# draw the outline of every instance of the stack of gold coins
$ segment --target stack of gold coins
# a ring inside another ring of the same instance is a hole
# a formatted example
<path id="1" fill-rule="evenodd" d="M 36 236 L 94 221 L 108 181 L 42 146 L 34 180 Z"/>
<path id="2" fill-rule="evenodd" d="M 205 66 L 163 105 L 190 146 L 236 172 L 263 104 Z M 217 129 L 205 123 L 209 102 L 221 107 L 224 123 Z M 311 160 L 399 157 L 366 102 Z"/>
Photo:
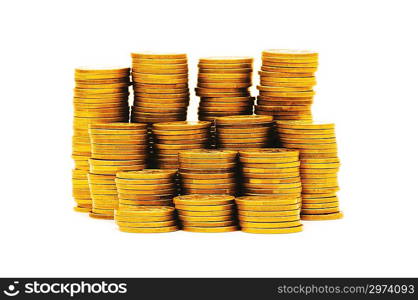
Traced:
<path id="1" fill-rule="evenodd" d="M 187 111 L 189 100 L 188 75 L 188 70 L 187 55 L 182 53 L 163 54 L 146 52 L 131 53 L 132 61 L 132 73 L 134 92 L 134 104 L 132 114 L 132 120 L 136 122 L 151 123 L 164 121 L 171 121 L 186 120 Z"/>
<path id="2" fill-rule="evenodd" d="M 316 83 L 315 74 L 318 64 L 318 53 L 308 51 L 277 49 L 275 50 L 266 50 L 262 52 L 262 65 L 260 75 L 259 95 L 257 99 L 256 113 L 264 115 L 272 115 L 275 120 L 312 120 L 311 107 L 313 100 L 314 93 L 313 88 Z"/>
<path id="3" fill-rule="evenodd" d="M 252 84 L 252 68 L 253 58 L 249 57 L 209 57 L 199 59 L 198 87 L 196 89 L 196 93 L 201 99 L 199 106 L 199 119 L 204 120 L 213 121 L 215 117 L 224 116 L 235 115 L 252 114 L 253 108 L 254 100 L 251 96 L 249 89 Z"/>
<path id="4" fill-rule="evenodd" d="M 291 194 L 300 197 L 302 187 L 299 172 L 300 165 L 298 151 L 294 150 L 277 148 L 266 148 L 262 149 L 253 149 L 239 151 L 239 159 L 242 167 L 243 183 L 245 195 L 255 195 L 253 196 Z"/>
<path id="5" fill-rule="evenodd" d="M 238 229 L 236 225 L 235 210 L 234 197 L 229 195 L 187 195 L 183 196 L 178 196 L 173 199 L 184 231 L 197 232 L 214 233 L 235 231 Z"/>
<path id="6" fill-rule="evenodd" d="M 133 210 L 120 208 L 115 211 L 115 219 L 120 231 L 131 233 L 160 233 L 177 231 L 178 229 L 175 217 L 175 211 L 173 207 L 161 206 L 141 206 Z"/>
<path id="7" fill-rule="evenodd" d="M 178 160 L 178 154 L 180 150 L 195 149 L 200 149 L 207 148 L 208 146 L 211 123 L 206 121 L 191 122 L 185 121 L 178 121 L 176 122 L 170 122 L 154 123 L 152 129 L 154 141 L 154 148 L 156 153 L 156 157 L 159 168 L 166 169 L 178 169 L 179 165 Z"/>
<path id="8" fill-rule="evenodd" d="M 180 175 L 183 194 L 224 194 L 235 195 L 236 191 L 236 180 L 235 176 L 237 151 L 229 150 L 203 149 L 182 151 L 179 154 Z"/>
<path id="9" fill-rule="evenodd" d="M 73 102 L 74 110 L 74 120 L 73 127 L 74 131 L 72 143 L 73 148 L 72 154 L 77 172 L 77 185 L 83 184 L 88 186 L 87 175 L 89 169 L 88 160 L 90 158 L 91 150 L 88 129 L 88 125 L 91 124 L 128 121 L 129 117 L 129 108 L 128 104 L 130 77 L 130 68 L 90 68 L 82 67 L 75 69 L 75 85 Z M 89 196 L 83 195 L 83 202 L 88 206 L 87 200 Z M 76 207 L 75 211 L 86 211 Z M 75 199 L 78 204 L 78 195 Z"/>
<path id="10" fill-rule="evenodd" d="M 262 148 L 270 146 L 272 142 L 271 131 L 273 124 L 273 118 L 270 116 L 251 115 L 251 116 L 244 115 L 234 116 L 218 117 L 215 121 L 217 141 L 219 148 L 228 149 L 235 149 L 237 150 L 251 148 Z"/>
<path id="11" fill-rule="evenodd" d="M 314 124 L 309 122 L 295 121 L 277 121 L 277 128 L 280 141 L 284 147 L 299 150 L 301 166 L 300 167 L 300 174 L 302 182 L 302 207 L 301 216 L 303 220 L 329 220 L 341 218 L 343 215 L 339 207 L 339 202 L 336 194 L 339 189 L 337 178 L 340 163 L 337 152 L 337 148 L 334 124 Z"/>
<path id="12" fill-rule="evenodd" d="M 266 234 L 283 233 L 293 233 L 302 231 L 303 227 L 300 220 L 300 196 L 292 195 L 271 195 L 267 196 L 250 196 L 240 197 L 235 199 L 237 205 L 239 222 L 241 227 L 241 230 L 248 233 L 262 233 Z"/>
<path id="13" fill-rule="evenodd" d="M 160 206 L 168 206 L 172 205 L 172 200 L 176 193 L 174 178 L 176 171 L 172 170 L 148 169 L 140 171 L 122 172 L 118 172 L 116 178 L 116 183 L 119 201 L 119 209 L 132 210 L 141 209 L 142 206 L 151 206 L 155 205 Z"/>
<path id="14" fill-rule="evenodd" d="M 84 170 L 72 169 L 72 181 L 73 197 L 76 202 L 77 206 L 74 207 L 74 210 L 78 212 L 90 212 L 91 210 L 92 204 L 90 191 L 86 171 Z"/>
<path id="15" fill-rule="evenodd" d="M 89 215 L 93 218 L 100 219 L 113 219 L 114 209 L 118 208 L 118 198 L 116 186 L 115 181 L 115 175 L 105 175 L 89 173 L 88 176 L 88 180 L 91 193 L 92 201 L 92 211 Z"/>

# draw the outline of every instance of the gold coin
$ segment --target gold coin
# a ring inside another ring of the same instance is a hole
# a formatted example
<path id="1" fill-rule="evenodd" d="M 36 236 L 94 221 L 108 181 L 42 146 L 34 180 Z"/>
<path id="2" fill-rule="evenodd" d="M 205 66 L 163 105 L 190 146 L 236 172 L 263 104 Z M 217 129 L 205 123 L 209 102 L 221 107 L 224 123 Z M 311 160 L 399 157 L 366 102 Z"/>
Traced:
<path id="1" fill-rule="evenodd" d="M 136 216 L 132 217 L 132 216 L 127 217 L 125 216 L 121 216 L 115 215 L 114 219 L 116 220 L 114 221 L 127 222 L 154 222 L 165 221 L 169 221 L 173 220 L 174 215 L 158 216 Z"/>
<path id="2" fill-rule="evenodd" d="M 339 206 L 339 202 L 337 201 L 333 202 L 329 202 L 317 203 L 302 203 L 302 209 L 316 209 L 329 208 L 338 207 Z"/>
<path id="3" fill-rule="evenodd" d="M 298 204 L 291 204 L 285 205 L 287 204 L 279 205 L 256 205 L 238 204 L 238 210 L 241 211 L 285 211 L 301 209 L 299 208 L 301 207 L 300 203 L 296 203 Z"/>
<path id="4" fill-rule="evenodd" d="M 187 59 L 187 54 L 183 53 L 163 53 L 148 51 L 144 51 L 142 52 L 135 52 L 131 53 L 131 57 L 135 58 L 154 59 L 158 60 L 159 59 Z"/>
<path id="5" fill-rule="evenodd" d="M 286 121 L 276 121 L 277 127 L 280 129 L 290 129 L 297 130 L 295 129 L 304 130 L 328 130 L 330 131 L 335 129 L 335 128 L 334 124 L 330 123 L 320 124 L 315 124 L 311 122 L 300 122 L 296 121 L 292 122 Z"/>
<path id="6" fill-rule="evenodd" d="M 191 170 L 198 169 L 196 170 L 213 169 L 232 169 L 237 166 L 235 162 L 229 163 L 220 163 L 217 165 L 212 164 L 214 163 L 203 164 L 205 163 L 186 163 L 182 161 L 180 161 L 180 169 L 185 170 Z"/>
<path id="7" fill-rule="evenodd" d="M 119 202 L 118 209 L 125 209 L 130 210 L 134 209 L 138 206 L 171 206 L 173 201 L 169 199 L 165 200 L 130 200 L 120 199 Z"/>
<path id="8" fill-rule="evenodd" d="M 236 159 L 237 151 L 228 150 L 212 149 L 195 149 L 193 150 L 184 150 L 179 153 L 179 156 L 180 160 L 187 159 L 225 159 L 232 160 Z"/>
<path id="9" fill-rule="evenodd" d="M 115 210 L 115 217 L 130 217 L 135 218 L 133 217 L 150 216 L 162 216 L 173 215 L 175 210 L 173 207 L 163 206 L 141 206 L 143 207 L 139 207 L 134 210 L 130 211 L 126 210 Z"/>
<path id="10" fill-rule="evenodd" d="M 242 158 L 282 158 L 280 157 L 287 158 L 297 158 L 298 156 L 298 152 L 297 150 L 281 148 L 265 148 L 261 149 L 241 150 L 239 152 L 240 156 L 240 160 Z"/>
<path id="11" fill-rule="evenodd" d="M 234 208 L 234 204 L 218 205 L 194 205 L 176 204 L 176 209 L 183 211 L 197 211 L 204 212 L 217 211 L 230 210 Z"/>
<path id="12" fill-rule="evenodd" d="M 257 184 L 282 184 L 297 183 L 301 183 L 301 180 L 299 176 L 294 176 L 296 177 L 287 177 L 275 179 L 269 178 L 244 178 L 243 181 L 244 183 Z"/>
<path id="13" fill-rule="evenodd" d="M 182 182 L 186 184 L 214 184 L 212 185 L 221 184 L 235 183 L 235 178 L 229 178 L 211 179 L 198 179 L 182 178 Z"/>
<path id="14" fill-rule="evenodd" d="M 73 208 L 74 210 L 74 211 L 78 212 L 89 213 L 91 211 L 91 207 L 83 207 L 77 206 Z"/>
<path id="15" fill-rule="evenodd" d="M 105 215 L 99 214 L 92 212 L 90 212 L 89 215 L 89 217 L 96 219 L 111 220 L 113 220 L 113 216 L 111 215 Z"/>
<path id="16" fill-rule="evenodd" d="M 151 169 L 143 169 L 145 170 L 130 172 L 120 172 L 117 174 L 117 178 L 130 179 L 158 179 L 171 178 L 177 173 L 174 171 L 169 170 Z"/>
<path id="17" fill-rule="evenodd" d="M 95 80 L 100 80 L 107 79 L 105 80 L 114 79 L 128 79 L 129 77 L 129 73 L 99 73 L 76 73 L 75 76 L 75 80 L 77 81 L 84 80 L 82 81 Z"/>
<path id="18" fill-rule="evenodd" d="M 142 74 L 186 74 L 188 73 L 188 69 L 187 64 L 179 65 L 181 64 L 173 64 L 174 68 L 169 68 L 155 64 L 133 63 L 132 66 L 132 72 L 133 76 L 139 76 Z"/>
<path id="19" fill-rule="evenodd" d="M 266 92 L 309 92 L 313 89 L 310 87 L 294 87 L 276 86 L 266 86 L 258 85 L 257 88 L 259 91 Z"/>
<path id="20" fill-rule="evenodd" d="M 228 205 L 234 202 L 234 197 L 229 195 L 185 195 L 181 196 L 178 196 L 173 199 L 175 205 L 180 207 L 185 206 L 189 207 L 191 205 L 201 206 L 214 205 Z"/>
<path id="21" fill-rule="evenodd" d="M 117 183 L 123 184 L 126 185 L 156 185 L 173 183 L 174 178 L 174 174 L 172 177 L 165 178 L 149 179 L 143 179 L 145 178 L 139 179 L 133 179 L 117 178 L 115 179 Z M 150 169 L 145 169 L 148 170 Z"/>
<path id="22" fill-rule="evenodd" d="M 306 221 L 313 220 L 311 221 L 320 220 L 334 220 L 343 218 L 343 213 L 341 212 L 334 212 L 336 213 L 317 214 L 302 214 L 301 217 L 302 220 L 308 220 Z"/>
<path id="23" fill-rule="evenodd" d="M 260 90 L 260 95 L 262 96 L 281 97 L 289 97 L 300 98 L 313 97 L 315 93 L 314 91 L 286 91 L 288 92 L 282 91 L 270 91 Z"/>
<path id="24" fill-rule="evenodd" d="M 200 68 L 199 66 L 199 73 L 250 73 L 252 72 L 252 68 L 216 68 L 205 67 L 208 65 L 202 65 L 202 63 Z"/>
<path id="25" fill-rule="evenodd" d="M 299 167 L 283 168 L 270 169 L 262 168 L 253 168 L 243 167 L 242 170 L 244 173 L 253 174 L 279 174 L 283 173 L 284 174 L 286 173 L 295 174 L 298 176 L 299 172 Z M 248 175 L 251 176 L 253 175 Z M 282 177 L 285 178 L 284 176 Z"/>
<path id="26" fill-rule="evenodd" d="M 251 163 L 241 161 L 243 162 L 243 166 L 247 168 L 274 169 L 292 168 L 301 166 L 299 161 L 289 162 L 269 163 Z"/>
<path id="27" fill-rule="evenodd" d="M 261 183 L 263 184 L 257 183 L 245 183 L 244 185 L 246 189 L 250 190 L 255 189 L 270 190 L 274 191 L 275 190 L 285 190 L 287 191 L 295 189 L 297 191 L 299 191 L 301 187 L 302 189 L 302 185 L 299 181 L 298 183 L 289 183 L 273 184 L 269 184 Z"/>
<path id="28" fill-rule="evenodd" d="M 141 192 L 145 190 L 152 191 L 162 190 L 162 191 L 174 189 L 174 183 L 158 184 L 130 184 L 131 183 L 126 184 L 122 183 L 116 179 L 116 183 L 118 187 L 121 191 L 128 190 L 134 190 L 140 192 Z M 121 193 L 125 193 L 127 192 L 123 192 Z"/>
<path id="29" fill-rule="evenodd" d="M 212 227 L 204 227 L 188 226 L 184 226 L 182 229 L 182 230 L 190 232 L 212 233 L 230 232 L 239 230 L 237 226 L 232 226 Z"/>
<path id="30" fill-rule="evenodd" d="M 303 229 L 303 225 L 298 226 L 286 228 L 241 228 L 242 231 L 248 233 L 267 234 L 279 234 L 292 233 L 301 232 Z"/>
<path id="31" fill-rule="evenodd" d="M 241 221 L 248 222 L 282 222 L 297 221 L 301 220 L 299 215 L 285 216 L 248 216 L 240 215 L 239 217 L 240 223 Z"/>
<path id="32" fill-rule="evenodd" d="M 233 217 L 232 215 L 214 216 L 193 216 L 179 215 L 179 217 L 182 221 L 193 222 L 213 222 L 228 221 L 232 219 Z"/>
<path id="33" fill-rule="evenodd" d="M 294 227 L 302 225 L 300 221 L 300 220 L 293 221 L 273 222 L 255 222 L 241 221 L 240 219 L 240 224 L 241 228 L 285 228 Z"/>
<path id="34" fill-rule="evenodd" d="M 203 64 L 207 63 L 208 64 L 227 64 L 231 63 L 234 64 L 247 63 L 249 64 L 253 62 L 253 58 L 251 57 L 242 57 L 236 56 L 238 57 L 230 56 L 215 56 L 211 57 L 207 57 L 201 58 L 199 59 L 199 63 Z"/>
<path id="35" fill-rule="evenodd" d="M 295 210 L 290 210 L 270 211 L 260 211 L 242 210 L 238 210 L 239 218 L 242 216 L 251 217 L 274 217 L 295 216 L 299 216 L 300 213 L 300 209 L 293 209 Z"/>
<path id="36" fill-rule="evenodd" d="M 243 115 L 239 116 L 232 116 L 222 117 L 216 118 L 216 124 L 219 125 L 239 125 L 243 123 L 250 124 L 267 124 L 271 123 L 273 119 L 271 116 L 251 115 Z"/>
<path id="37" fill-rule="evenodd" d="M 252 69 L 252 63 L 205 63 L 200 63 L 202 62 L 198 63 L 199 70 L 204 69 L 248 69 Z"/>
<path id="38" fill-rule="evenodd" d="M 227 188 L 206 189 L 191 188 L 185 187 L 184 187 L 183 185 L 183 192 L 186 194 L 227 194 L 234 195 L 236 190 L 235 187 Z"/>
<path id="39" fill-rule="evenodd" d="M 286 58 L 291 59 L 312 58 L 317 58 L 319 53 L 308 50 L 283 49 L 269 49 L 267 50 L 262 51 L 262 55 L 266 57 L 270 57 L 286 59 Z"/>
<path id="40" fill-rule="evenodd" d="M 189 217 L 212 217 L 227 216 L 231 218 L 235 213 L 235 209 L 226 209 L 228 210 L 210 211 L 194 211 L 182 210 L 178 210 L 179 215 Z"/>
<path id="41" fill-rule="evenodd" d="M 292 163 L 298 162 L 298 160 L 297 156 L 295 157 L 283 157 L 277 156 L 279 157 L 275 157 L 271 156 L 273 157 L 265 157 L 267 158 L 259 157 L 240 157 L 240 162 L 244 164 L 248 164 L 246 163 L 253 164 L 275 164 Z"/>
<path id="42" fill-rule="evenodd" d="M 233 172 L 212 173 L 196 173 L 180 171 L 181 178 L 184 179 L 204 179 L 208 180 L 213 179 L 235 178 L 235 173 Z"/>
<path id="43" fill-rule="evenodd" d="M 212 227 L 210 228 L 217 227 L 228 226 L 235 225 L 236 224 L 235 220 L 219 221 L 194 221 L 182 220 L 182 225 L 188 227 Z"/>
<path id="44" fill-rule="evenodd" d="M 282 205 L 292 205 L 299 204 L 300 200 L 300 197 L 292 195 L 286 195 L 282 194 L 281 195 L 277 195 L 255 196 L 245 196 L 236 198 L 235 201 L 238 205 L 251 205 L 259 206 Z"/>
<path id="45" fill-rule="evenodd" d="M 312 62 L 300 63 L 275 61 L 266 59 L 262 59 L 262 65 L 265 66 L 276 67 L 280 68 L 297 69 L 317 69 L 318 65 L 318 62 Z"/>
<path id="46" fill-rule="evenodd" d="M 198 86 L 200 88 L 205 88 L 224 89 L 230 89 L 247 88 L 251 86 L 251 83 L 247 82 L 240 83 L 238 82 L 234 83 L 220 82 L 206 82 L 204 83 L 199 83 Z"/>
<path id="47" fill-rule="evenodd" d="M 149 194 L 123 194 L 119 193 L 118 196 L 119 199 L 122 203 L 122 200 L 133 201 L 153 201 L 166 200 L 170 200 L 174 197 L 172 193 L 163 195 Z"/>
<path id="48" fill-rule="evenodd" d="M 303 215 L 310 214 L 308 215 L 315 214 L 321 214 L 334 213 L 338 213 L 339 211 L 339 206 L 337 206 L 335 207 L 324 208 L 306 209 L 302 208 L 301 211 L 301 215 Z"/>
<path id="49" fill-rule="evenodd" d="M 122 232 L 133 233 L 160 233 L 173 232 L 178 230 L 178 227 L 176 226 L 167 226 L 169 227 L 165 227 L 155 228 L 157 227 L 151 228 L 131 227 L 119 227 L 119 230 Z"/>
<path id="50" fill-rule="evenodd" d="M 211 124 L 210 122 L 202 121 L 193 122 L 191 121 L 181 121 L 177 122 L 165 122 L 153 124 L 153 128 L 163 131 L 163 130 L 168 131 L 174 131 L 178 130 L 183 131 L 194 130 L 205 129 L 209 128 Z"/>
<path id="51" fill-rule="evenodd" d="M 168 221 L 150 221 L 144 222 L 136 221 L 130 222 L 132 221 L 116 221 L 116 224 L 121 227 L 141 228 L 159 228 L 164 227 L 173 226 L 177 225 L 175 220 L 170 220 Z"/>

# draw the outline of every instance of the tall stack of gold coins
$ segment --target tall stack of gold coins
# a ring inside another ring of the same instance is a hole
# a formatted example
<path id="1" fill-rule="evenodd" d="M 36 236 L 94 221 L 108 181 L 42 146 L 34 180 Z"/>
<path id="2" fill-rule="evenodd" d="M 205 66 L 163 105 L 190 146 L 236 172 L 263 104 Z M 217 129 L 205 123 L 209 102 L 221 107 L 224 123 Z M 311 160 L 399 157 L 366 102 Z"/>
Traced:
<path id="1" fill-rule="evenodd" d="M 176 171 L 174 170 L 146 169 L 139 171 L 128 171 L 118 172 L 116 176 L 116 183 L 119 201 L 119 209 L 128 210 L 133 210 L 142 209 L 141 206 L 171 206 L 173 197 L 177 195 L 174 178 Z"/>
<path id="2" fill-rule="evenodd" d="M 154 123 L 152 129 L 154 141 L 154 148 L 159 168 L 166 169 L 179 169 L 178 154 L 180 150 L 200 149 L 207 148 L 209 144 L 210 127 L 212 123 L 205 121 L 190 122 L 186 121 L 178 121 L 176 122 L 170 122 Z"/>
<path id="3" fill-rule="evenodd" d="M 129 107 L 128 102 L 130 78 L 130 68 L 92 68 L 83 67 L 75 69 L 75 85 L 73 103 L 74 107 L 73 140 L 72 144 L 73 148 L 72 153 L 72 157 L 75 163 L 75 168 L 73 175 L 75 181 L 73 187 L 73 193 L 77 205 L 74 210 L 88 212 L 91 207 L 91 197 L 88 190 L 88 186 L 87 175 L 89 168 L 88 160 L 91 153 L 88 129 L 89 124 L 107 123 L 128 121 L 129 117 Z"/>
<path id="4" fill-rule="evenodd" d="M 249 116 L 245 115 L 241 115 L 237 116 L 233 116 L 219 117 L 215 119 L 216 133 L 218 147 L 224 149 L 233 149 L 237 150 L 251 148 L 263 148 L 271 145 L 271 131 L 273 127 L 273 118 L 270 116 L 265 116 L 253 115 Z"/>
<path id="5" fill-rule="evenodd" d="M 312 120 L 311 106 L 314 94 L 313 88 L 316 83 L 315 73 L 318 65 L 318 53 L 306 51 L 279 49 L 267 50 L 262 52 L 262 65 L 260 75 L 259 95 L 257 99 L 256 113 L 262 115 L 272 115 L 275 120 Z"/>
<path id="6" fill-rule="evenodd" d="M 281 195 L 257 196 L 248 196 L 240 197 L 235 199 L 237 205 L 239 222 L 243 232 L 252 233 L 274 234 L 283 233 L 293 233 L 302 231 L 303 227 L 300 220 L 300 198 L 294 194 L 283 194 Z"/>
<path id="7" fill-rule="evenodd" d="M 244 192 L 247 195 L 261 196 L 266 195 L 277 195 L 292 194 L 300 199 L 302 187 L 299 172 L 299 168 L 300 164 L 298 151 L 294 150 L 278 148 L 266 148 L 264 149 L 252 149 L 239 151 L 239 158 L 242 168 Z"/>
<path id="8" fill-rule="evenodd" d="M 252 67 L 253 59 L 249 57 L 209 57 L 207 58 L 200 58 L 198 66 L 198 85 L 196 89 L 196 93 L 200 98 L 199 108 L 198 112 L 199 116 L 199 120 L 214 121 L 215 117 L 235 115 L 251 115 L 253 112 L 254 99 L 251 95 L 249 89 L 252 84 Z M 216 148 L 216 140 L 214 132 L 214 127 L 212 127 L 212 140 L 211 144 L 212 148 Z"/>
<path id="9" fill-rule="evenodd" d="M 187 111 L 189 100 L 188 75 L 188 69 L 187 54 L 179 53 L 164 54 L 148 52 L 136 52 L 131 54 L 132 60 L 132 74 L 134 93 L 134 102 L 132 114 L 132 120 L 135 122 L 152 123 L 164 121 L 173 121 L 186 120 Z"/>
<path id="10" fill-rule="evenodd" d="M 177 231 L 178 229 L 175 217 L 175 211 L 173 207 L 163 206 L 142 206 L 132 210 L 128 210 L 119 208 L 115 212 L 115 219 L 120 231 L 130 233 L 161 233 Z"/>
<path id="11" fill-rule="evenodd" d="M 199 106 L 199 119 L 213 121 L 215 117 L 224 116 L 235 115 L 252 114 L 254 100 L 251 96 L 249 89 L 252 84 L 252 67 L 253 59 L 249 57 L 209 57 L 199 59 L 198 85 L 196 89 L 196 94 L 201 98 Z"/>
<path id="12" fill-rule="evenodd" d="M 147 133 L 146 124 L 134 123 L 109 123 L 107 124 L 91 124 L 89 128 L 91 144 L 91 152 L 89 180 L 91 194 L 93 200 L 92 217 L 107 219 L 113 218 L 113 210 L 118 207 L 118 200 L 116 187 L 114 179 L 117 172 L 121 170 L 140 170 L 146 167 Z"/>
<path id="13" fill-rule="evenodd" d="M 236 166 L 237 152 L 229 150 L 201 149 L 197 150 L 180 151 L 179 155 L 179 169 L 181 180 L 182 190 L 182 194 L 224 194 L 235 195 L 236 191 L 236 180 L 235 176 L 236 172 Z"/>
<path id="14" fill-rule="evenodd" d="M 338 198 L 336 194 L 339 189 L 337 178 L 340 163 L 337 152 L 337 148 L 334 124 L 317 124 L 309 122 L 297 121 L 277 121 L 277 128 L 280 141 L 284 147 L 298 150 L 300 154 L 300 174 L 302 182 L 302 205 L 301 218 L 304 220 L 327 220 L 338 219 L 344 216 L 340 210 Z"/>
<path id="15" fill-rule="evenodd" d="M 183 196 L 178 196 L 174 198 L 175 206 L 184 231 L 212 233 L 236 231 L 238 228 L 236 224 L 235 211 L 234 197 L 229 195 L 187 195 Z"/>

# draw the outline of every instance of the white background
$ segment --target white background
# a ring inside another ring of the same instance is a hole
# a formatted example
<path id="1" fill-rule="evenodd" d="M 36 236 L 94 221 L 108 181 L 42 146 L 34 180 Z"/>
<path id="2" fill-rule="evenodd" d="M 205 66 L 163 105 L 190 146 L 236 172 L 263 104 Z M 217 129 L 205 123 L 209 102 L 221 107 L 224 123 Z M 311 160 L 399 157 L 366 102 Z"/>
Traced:
<path id="1" fill-rule="evenodd" d="M 418 176 L 417 96 L 418 64 L 416 1 L 157 1 L 74 1 L 2 1 L 0 9 L 1 43 L 0 48 L 1 104 L 1 157 L 0 276 L 297 276 L 418 276 L 417 252 Z M 340 173 L 340 198 L 345 218 L 339 221 L 305 222 L 304 233 L 288 235 L 252 235 L 239 232 L 223 234 L 201 234 L 182 232 L 168 234 L 140 235 L 119 233 L 112 221 L 94 220 L 72 211 L 71 184 L 71 144 L 73 68 L 85 64 L 129 65 L 131 50 L 182 51 L 189 53 L 191 86 L 195 83 L 197 58 L 209 55 L 247 55 L 256 57 L 258 67 L 262 50 L 268 48 L 316 49 L 321 54 L 314 108 L 315 118 L 336 123 L 342 167 Z"/>

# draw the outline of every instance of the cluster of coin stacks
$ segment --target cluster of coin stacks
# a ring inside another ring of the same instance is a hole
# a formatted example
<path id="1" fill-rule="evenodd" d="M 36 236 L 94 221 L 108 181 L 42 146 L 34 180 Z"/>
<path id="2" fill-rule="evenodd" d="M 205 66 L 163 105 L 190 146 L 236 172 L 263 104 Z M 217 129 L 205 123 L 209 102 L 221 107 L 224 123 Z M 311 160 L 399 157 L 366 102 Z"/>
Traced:
<path id="1" fill-rule="evenodd" d="M 147 52 L 138 53 L 131 53 L 132 61 L 132 74 L 134 93 L 134 102 L 132 114 L 132 121 L 137 122 L 152 123 L 156 122 L 186 120 L 187 111 L 189 100 L 188 75 L 188 70 L 187 55 L 182 53 L 163 54 Z"/>
<path id="2" fill-rule="evenodd" d="M 120 208 L 115 211 L 115 221 L 118 226 L 120 231 L 131 233 L 161 233 L 177 231 L 178 229 L 175 217 L 175 211 L 173 207 L 163 206 L 142 206 L 132 210 L 122 209 Z"/>
<path id="3" fill-rule="evenodd" d="M 154 141 L 154 147 L 156 158 L 159 168 L 166 169 L 179 169 L 178 156 L 179 151 L 190 149 L 200 149 L 208 147 L 210 130 L 211 123 L 206 121 L 189 122 L 187 121 L 177 121 L 175 122 L 170 122 L 154 123 L 152 129 Z"/>
<path id="4" fill-rule="evenodd" d="M 294 150 L 277 148 L 266 148 L 262 149 L 252 149 L 239 151 L 239 158 L 242 168 L 244 191 L 245 195 L 261 196 L 266 195 L 294 195 L 300 198 L 302 189 L 301 184 L 301 180 L 299 174 L 299 167 L 300 165 L 298 151 Z"/>
<path id="5" fill-rule="evenodd" d="M 130 77 L 130 68 L 88 68 L 83 67 L 75 69 L 75 85 L 73 102 L 74 110 L 72 153 L 78 175 L 77 181 L 77 185 L 88 184 L 87 175 L 89 168 L 88 160 L 91 154 L 91 149 L 88 129 L 88 125 L 91 124 L 128 121 L 129 117 L 129 108 L 128 104 Z M 83 197 L 84 201 L 88 199 L 87 192 Z M 84 211 L 79 209 L 76 208 L 77 211 Z M 81 195 L 77 195 L 76 200 Z M 74 187 L 75 191 L 78 188 Z"/>
<path id="6" fill-rule="evenodd" d="M 283 233 L 293 233 L 302 231 L 303 227 L 300 220 L 300 196 L 291 194 L 287 195 L 252 196 L 239 197 L 235 199 L 237 206 L 239 223 L 243 232 L 252 233 L 262 233 L 266 234 Z"/>
<path id="7" fill-rule="evenodd" d="M 141 206 L 171 206 L 173 198 L 176 194 L 174 179 L 176 172 L 175 170 L 147 169 L 139 171 L 118 172 L 116 178 L 116 183 L 119 201 L 119 208 L 125 210 L 133 210 L 142 209 Z"/>
<path id="8" fill-rule="evenodd" d="M 339 207 L 339 202 L 336 194 L 339 188 L 337 179 L 337 175 L 340 164 L 337 153 L 337 148 L 334 124 L 314 124 L 309 122 L 295 121 L 277 121 L 277 128 L 279 137 L 283 147 L 299 150 L 300 156 L 300 173 L 302 184 L 302 205 L 301 218 L 304 220 L 329 220 L 341 218 L 343 215 Z"/>
<path id="9" fill-rule="evenodd" d="M 236 180 L 235 176 L 236 166 L 237 152 L 230 150 L 202 149 L 193 150 L 181 151 L 179 154 L 179 169 L 181 180 L 182 190 L 182 194 L 224 194 L 235 195 L 236 191 Z"/>
<path id="10" fill-rule="evenodd" d="M 318 53 L 307 51 L 278 49 L 276 50 L 266 50 L 262 52 L 262 65 L 260 75 L 259 95 L 257 99 L 257 105 L 255 109 L 257 114 L 274 116 L 274 120 L 312 120 L 311 106 L 314 94 L 313 87 L 316 83 L 315 74 L 318 64 Z"/>
<path id="11" fill-rule="evenodd" d="M 252 114 L 254 101 L 250 94 L 249 88 L 252 86 L 252 67 L 253 59 L 249 57 L 209 57 L 199 59 L 198 85 L 196 89 L 196 94 L 201 98 L 199 106 L 199 119 L 213 121 L 214 118 L 221 116 L 235 115 Z"/>
<path id="12" fill-rule="evenodd" d="M 236 231 L 238 229 L 236 223 L 234 197 L 229 195 L 185 195 L 175 197 L 174 202 L 183 230 L 193 232 L 203 232 L 212 233 Z"/>
<path id="13" fill-rule="evenodd" d="M 251 148 L 262 148 L 270 146 L 272 141 L 273 117 L 271 116 L 249 115 L 241 115 L 237 116 L 231 116 L 219 117 L 215 119 L 216 133 L 218 147 L 224 149 L 235 149 L 237 150 Z"/>
<path id="14" fill-rule="evenodd" d="M 88 181 L 87 174 L 85 170 L 81 170 L 73 169 L 72 172 L 72 180 L 73 196 L 75 201 L 77 205 L 74 208 L 75 211 L 80 212 L 91 212 L 92 203 Z"/>

